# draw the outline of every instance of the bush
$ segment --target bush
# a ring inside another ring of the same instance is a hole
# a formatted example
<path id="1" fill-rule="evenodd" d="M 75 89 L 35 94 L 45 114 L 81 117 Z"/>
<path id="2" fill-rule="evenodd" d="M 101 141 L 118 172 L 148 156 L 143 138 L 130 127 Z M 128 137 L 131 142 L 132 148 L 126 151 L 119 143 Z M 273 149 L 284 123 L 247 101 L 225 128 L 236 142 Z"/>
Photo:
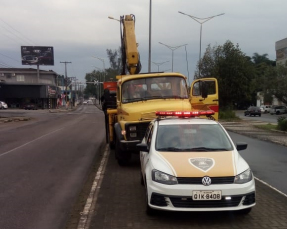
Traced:
<path id="1" fill-rule="evenodd" d="M 220 110 L 219 113 L 219 119 L 224 120 L 236 120 L 240 119 L 236 116 L 236 114 L 233 110 L 229 109 L 225 109 L 227 110 Z"/>
<path id="2" fill-rule="evenodd" d="M 287 118 L 282 116 L 278 118 L 277 120 L 278 126 L 277 124 L 277 129 L 283 131 L 287 131 Z"/>

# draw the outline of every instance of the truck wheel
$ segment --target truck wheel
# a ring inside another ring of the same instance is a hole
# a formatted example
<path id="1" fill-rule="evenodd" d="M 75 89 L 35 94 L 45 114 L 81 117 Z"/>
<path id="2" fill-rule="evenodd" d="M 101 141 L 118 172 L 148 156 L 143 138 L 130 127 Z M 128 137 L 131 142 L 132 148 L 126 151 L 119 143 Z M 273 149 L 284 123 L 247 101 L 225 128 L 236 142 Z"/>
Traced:
<path id="1" fill-rule="evenodd" d="M 122 166 L 126 166 L 129 162 L 131 158 L 131 154 L 130 152 L 121 150 L 120 146 L 120 142 L 117 137 L 116 139 L 115 152 L 115 156 L 117 160 L 119 165 Z"/>

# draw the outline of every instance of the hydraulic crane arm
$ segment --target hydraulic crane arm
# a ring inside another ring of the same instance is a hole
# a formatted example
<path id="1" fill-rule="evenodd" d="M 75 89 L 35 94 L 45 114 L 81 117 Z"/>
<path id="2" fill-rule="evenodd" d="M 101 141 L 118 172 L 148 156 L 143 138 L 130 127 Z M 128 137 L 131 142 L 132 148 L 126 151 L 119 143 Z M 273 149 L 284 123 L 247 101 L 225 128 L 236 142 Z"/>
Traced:
<path id="1" fill-rule="evenodd" d="M 141 68 L 140 58 L 137 47 L 138 45 L 136 41 L 135 30 L 135 16 L 133 15 L 126 15 L 120 17 L 121 27 L 121 41 L 122 63 L 122 75 L 126 75 L 126 67 L 130 74 L 137 74 L 140 72 Z"/>

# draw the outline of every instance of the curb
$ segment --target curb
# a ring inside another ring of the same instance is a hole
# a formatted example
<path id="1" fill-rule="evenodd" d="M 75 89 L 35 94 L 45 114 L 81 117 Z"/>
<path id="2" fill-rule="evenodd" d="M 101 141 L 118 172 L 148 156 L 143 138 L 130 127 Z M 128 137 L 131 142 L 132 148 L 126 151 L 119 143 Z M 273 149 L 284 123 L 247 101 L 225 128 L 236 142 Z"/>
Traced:
<path id="1" fill-rule="evenodd" d="M 29 117 L 14 117 L 4 118 L 6 117 L 2 118 L 4 117 L 0 118 L 0 123 L 16 122 L 21 121 L 28 121 L 32 119 Z"/>

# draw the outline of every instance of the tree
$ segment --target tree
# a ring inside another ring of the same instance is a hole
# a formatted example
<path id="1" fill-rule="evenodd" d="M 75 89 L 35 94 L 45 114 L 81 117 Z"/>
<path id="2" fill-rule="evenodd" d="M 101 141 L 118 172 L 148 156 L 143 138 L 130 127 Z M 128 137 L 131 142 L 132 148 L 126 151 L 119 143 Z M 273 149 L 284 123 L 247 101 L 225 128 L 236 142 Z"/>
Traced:
<path id="1" fill-rule="evenodd" d="M 116 80 L 116 75 L 119 75 L 121 73 L 122 65 L 122 61 L 120 55 L 119 57 L 120 49 L 112 51 L 111 49 L 107 49 L 107 55 L 109 59 L 110 64 L 110 68 L 109 69 L 105 69 L 106 79 L 106 81 L 111 80 Z"/>
<path id="2" fill-rule="evenodd" d="M 261 55 L 257 53 L 254 53 L 252 57 L 252 59 L 255 65 L 259 65 L 263 63 L 266 63 L 264 64 L 275 66 L 276 64 L 276 62 L 271 60 L 268 57 L 267 59 L 268 54 L 265 54 Z"/>
<path id="3" fill-rule="evenodd" d="M 201 72 L 200 78 L 204 78 L 213 77 L 217 78 L 219 86 L 219 104 L 222 109 L 228 108 L 232 108 L 233 104 L 250 103 L 252 99 L 252 94 L 254 97 L 254 84 L 255 70 L 253 64 L 249 58 L 241 51 L 238 44 L 236 46 L 230 41 L 226 41 L 225 45 L 218 45 L 213 47 L 213 48 L 209 45 L 206 50 L 205 54 L 200 62 L 200 66 Z M 199 78 L 198 71 L 195 74 L 195 78 Z"/>
<path id="4" fill-rule="evenodd" d="M 273 94 L 277 99 L 285 104 L 287 104 L 287 65 L 281 65 L 281 64 L 277 66 L 276 69 L 274 76 L 275 76 L 271 85 L 272 85 L 272 87 L 271 91 Z"/>
<path id="5" fill-rule="evenodd" d="M 94 82 L 94 80 L 96 80 L 101 81 L 103 73 L 102 72 L 93 70 L 91 73 L 86 73 L 85 79 L 87 83 L 88 82 L 84 91 L 84 94 L 88 97 L 93 96 L 97 98 L 99 97 L 101 93 L 99 92 L 103 91 L 102 88 L 102 84 L 95 85 L 92 83 L 89 82 Z"/>

